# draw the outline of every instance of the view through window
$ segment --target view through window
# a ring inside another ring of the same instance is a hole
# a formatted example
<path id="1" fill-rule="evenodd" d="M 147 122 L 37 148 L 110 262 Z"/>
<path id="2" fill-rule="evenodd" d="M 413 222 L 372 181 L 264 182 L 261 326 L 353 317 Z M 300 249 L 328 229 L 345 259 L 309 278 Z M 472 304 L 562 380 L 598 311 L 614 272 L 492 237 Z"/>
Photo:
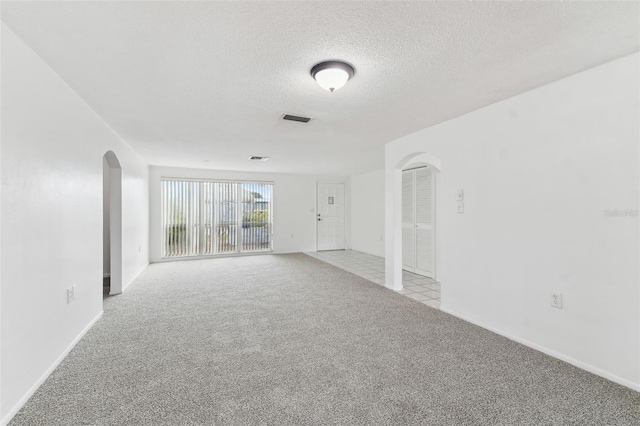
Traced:
<path id="1" fill-rule="evenodd" d="M 163 179 L 161 187 L 162 193 L 162 256 L 166 258 L 171 257 L 196 256 L 268 251 L 272 251 L 272 201 L 273 183 L 191 180 Z"/>

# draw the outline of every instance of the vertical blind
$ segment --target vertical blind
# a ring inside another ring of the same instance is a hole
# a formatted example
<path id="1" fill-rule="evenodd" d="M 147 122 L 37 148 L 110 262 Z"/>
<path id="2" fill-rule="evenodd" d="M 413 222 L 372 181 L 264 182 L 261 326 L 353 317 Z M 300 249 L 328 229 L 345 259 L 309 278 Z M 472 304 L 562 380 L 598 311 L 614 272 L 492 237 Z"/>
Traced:
<path id="1" fill-rule="evenodd" d="M 162 195 L 162 257 L 174 257 L 195 256 L 268 251 L 272 251 L 272 204 L 273 184 L 269 183 L 203 181 L 163 179 L 161 187 Z"/>

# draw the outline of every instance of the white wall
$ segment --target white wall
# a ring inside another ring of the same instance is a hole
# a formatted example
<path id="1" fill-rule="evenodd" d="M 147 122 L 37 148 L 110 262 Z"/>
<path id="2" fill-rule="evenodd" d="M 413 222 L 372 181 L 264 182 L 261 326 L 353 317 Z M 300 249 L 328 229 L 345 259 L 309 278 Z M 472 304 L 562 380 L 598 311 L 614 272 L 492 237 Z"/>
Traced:
<path id="1" fill-rule="evenodd" d="M 155 262 L 161 261 L 161 198 L 160 183 L 162 177 L 268 181 L 274 182 L 273 215 L 274 219 L 273 230 L 274 235 L 273 244 L 274 253 L 307 252 L 316 251 L 316 182 L 333 182 L 344 183 L 347 196 L 346 200 L 347 210 L 345 217 L 347 248 L 350 244 L 349 211 L 349 179 L 345 177 L 241 172 L 159 167 L 150 167 L 149 177 L 150 181 L 150 261 Z"/>
<path id="2" fill-rule="evenodd" d="M 384 257 L 384 194 L 384 169 L 351 177 L 351 249 L 383 257 Z"/>
<path id="3" fill-rule="evenodd" d="M 399 198 L 393 190 L 393 169 L 412 153 L 425 152 L 442 162 L 437 191 L 437 229 L 440 253 L 438 263 L 444 310 L 492 329 L 640 391 L 639 217 L 607 217 L 605 210 L 639 209 L 639 54 L 635 54 L 564 79 L 394 141 L 386 146 L 387 206 L 393 207 L 385 226 L 392 231 L 399 219 Z M 563 310 L 550 307 L 550 293 L 563 292 L 565 305 Z M 465 189 L 465 214 L 456 214 L 456 189 Z M 392 250 L 399 236 L 393 231 L 386 240 Z"/>
<path id="4" fill-rule="evenodd" d="M 148 264 L 148 166 L 38 57 L 10 30 L 2 23 L 2 159 L 1 225 L 3 232 L 1 245 L 2 281 L 1 331 L 2 419 L 5 424 L 77 339 L 102 312 L 103 236 L 103 156 L 108 149 L 116 152 L 122 166 L 123 240 L 123 281 L 127 284 Z M 66 303 L 66 288 L 76 284 L 75 302 Z"/>

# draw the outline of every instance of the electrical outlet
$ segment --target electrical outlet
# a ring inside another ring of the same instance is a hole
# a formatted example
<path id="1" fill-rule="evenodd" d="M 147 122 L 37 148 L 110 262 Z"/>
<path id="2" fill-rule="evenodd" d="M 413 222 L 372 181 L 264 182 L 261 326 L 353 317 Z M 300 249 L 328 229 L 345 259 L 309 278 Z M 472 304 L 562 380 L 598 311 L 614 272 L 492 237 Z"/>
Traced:
<path id="1" fill-rule="evenodd" d="M 463 201 L 464 199 L 464 190 L 462 189 L 458 189 L 456 192 L 456 200 L 459 201 Z"/>
<path id="2" fill-rule="evenodd" d="M 562 297 L 562 293 L 551 293 L 551 306 L 557 308 L 562 309 L 563 305 Z"/>

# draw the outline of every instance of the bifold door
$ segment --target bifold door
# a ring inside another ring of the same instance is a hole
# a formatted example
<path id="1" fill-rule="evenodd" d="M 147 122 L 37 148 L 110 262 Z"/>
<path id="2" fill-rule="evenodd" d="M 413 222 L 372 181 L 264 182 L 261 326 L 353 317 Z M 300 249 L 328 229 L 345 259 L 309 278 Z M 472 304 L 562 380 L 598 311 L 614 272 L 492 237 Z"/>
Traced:
<path id="1" fill-rule="evenodd" d="M 402 227 L 403 269 L 422 275 L 433 278 L 435 277 L 435 231 L 434 227 L 435 211 L 435 177 L 433 171 L 426 167 L 403 171 L 402 180 Z"/>

